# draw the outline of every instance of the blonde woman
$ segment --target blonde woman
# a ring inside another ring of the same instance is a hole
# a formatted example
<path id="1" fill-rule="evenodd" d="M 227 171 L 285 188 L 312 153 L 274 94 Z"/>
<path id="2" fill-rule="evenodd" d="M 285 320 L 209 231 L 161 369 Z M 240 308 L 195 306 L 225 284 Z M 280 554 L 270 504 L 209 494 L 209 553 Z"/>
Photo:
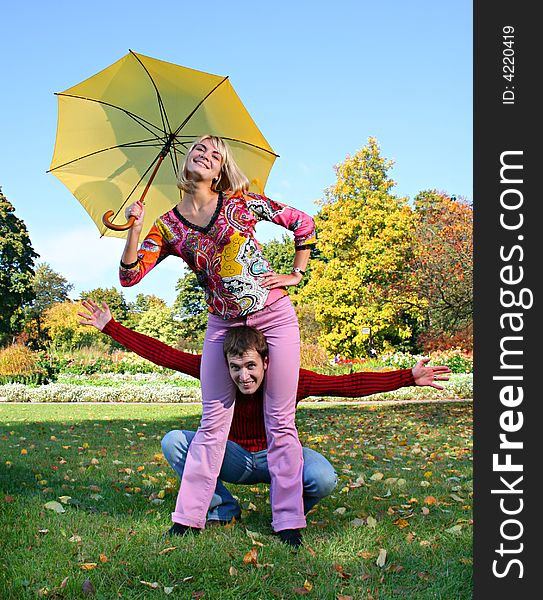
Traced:
<path id="1" fill-rule="evenodd" d="M 269 347 L 269 365 L 264 390 L 264 414 L 271 485 L 272 526 L 283 542 L 295 546 L 301 545 L 300 529 L 306 526 L 303 507 L 302 452 L 294 421 L 300 357 L 299 327 L 286 287 L 297 285 L 303 277 L 316 236 L 313 219 L 305 213 L 257 194 L 247 192 L 248 180 L 236 164 L 226 143 L 215 136 L 203 136 L 191 146 L 179 171 L 178 186 L 182 191 L 182 198 L 176 207 L 159 218 L 138 248 L 143 218 L 143 206 L 140 201 L 128 207 L 125 215 L 137 217 L 129 233 L 120 266 L 120 281 L 123 286 L 133 286 L 166 256 L 173 255 L 182 258 L 196 275 L 209 306 L 208 327 L 204 342 L 201 367 L 202 399 L 202 417 L 200 426 L 191 444 L 172 520 L 171 535 L 205 528 L 206 516 L 223 458 L 233 413 L 235 389 L 224 360 L 223 341 L 228 329 L 241 325 L 251 325 L 264 333 Z M 263 218 L 293 231 L 296 251 L 291 274 L 275 274 L 261 251 L 254 232 L 256 223 Z"/>

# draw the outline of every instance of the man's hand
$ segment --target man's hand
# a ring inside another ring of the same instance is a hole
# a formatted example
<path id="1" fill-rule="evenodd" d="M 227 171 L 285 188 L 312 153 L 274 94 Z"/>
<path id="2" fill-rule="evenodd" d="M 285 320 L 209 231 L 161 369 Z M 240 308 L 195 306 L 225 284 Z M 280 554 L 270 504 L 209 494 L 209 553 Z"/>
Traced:
<path id="1" fill-rule="evenodd" d="M 423 358 L 417 362 L 415 366 L 412 368 L 412 372 L 416 385 L 421 386 L 429 386 L 439 390 L 445 389 L 444 387 L 434 382 L 436 381 L 448 381 L 449 379 L 448 374 L 452 372 L 447 366 L 438 366 L 430 367 L 425 365 L 430 361 L 430 358 Z"/>
<path id="2" fill-rule="evenodd" d="M 109 307 L 106 302 L 102 302 L 102 309 L 92 300 L 84 300 L 82 303 L 83 307 L 89 311 L 89 313 L 78 312 L 78 316 L 82 317 L 80 324 L 93 326 L 102 331 L 105 326 L 112 318 L 112 316 Z"/>

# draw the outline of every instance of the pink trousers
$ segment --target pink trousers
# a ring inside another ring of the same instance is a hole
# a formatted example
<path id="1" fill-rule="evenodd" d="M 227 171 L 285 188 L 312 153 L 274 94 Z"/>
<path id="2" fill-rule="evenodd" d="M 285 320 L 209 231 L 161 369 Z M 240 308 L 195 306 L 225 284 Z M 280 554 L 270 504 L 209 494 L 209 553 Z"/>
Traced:
<path id="1" fill-rule="evenodd" d="M 270 497 L 272 512 L 272 526 L 275 531 L 306 527 L 303 505 L 303 464 L 302 451 L 295 425 L 296 395 L 300 361 L 300 348 L 299 327 L 294 309 L 287 295 L 261 310 L 245 317 L 227 320 L 209 314 L 201 364 L 202 416 L 199 428 L 190 446 L 172 520 L 178 523 L 199 528 L 205 527 L 207 513 L 222 463 L 234 408 L 235 386 L 230 377 L 223 351 L 223 340 L 229 328 L 245 324 L 255 327 L 264 334 L 269 346 L 269 364 L 264 382 L 264 416 L 268 447 L 268 464 L 271 478 Z"/>

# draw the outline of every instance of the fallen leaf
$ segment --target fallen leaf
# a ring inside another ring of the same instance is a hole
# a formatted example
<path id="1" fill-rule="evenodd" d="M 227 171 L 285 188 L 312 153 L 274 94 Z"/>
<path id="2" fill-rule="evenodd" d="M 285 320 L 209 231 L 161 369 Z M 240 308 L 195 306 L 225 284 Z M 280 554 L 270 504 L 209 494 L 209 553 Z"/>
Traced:
<path id="1" fill-rule="evenodd" d="M 27 455 L 28 453 L 28 451 L 24 448 L 22 448 L 20 452 L 21 455 Z"/>
<path id="2" fill-rule="evenodd" d="M 428 496 L 424 499 L 424 503 L 428 505 L 433 505 L 437 504 L 437 501 L 435 497 L 433 496 Z"/>
<path id="3" fill-rule="evenodd" d="M 59 499 L 62 504 L 69 504 L 71 497 L 69 496 L 60 496 Z"/>
<path id="4" fill-rule="evenodd" d="M 8 495 L 5 496 L 4 497 L 4 502 L 7 503 L 11 503 L 15 500 L 14 499 L 12 496 Z"/>
<path id="5" fill-rule="evenodd" d="M 165 585 L 164 589 L 164 593 L 167 595 L 171 594 L 173 592 L 174 588 L 175 587 L 166 587 Z"/>
<path id="6" fill-rule="evenodd" d="M 373 481 L 378 481 L 382 480 L 384 476 L 383 473 L 377 472 L 376 472 L 369 478 Z"/>
<path id="7" fill-rule="evenodd" d="M 85 595 L 90 596 L 95 594 L 95 589 L 91 581 L 87 578 L 83 583 L 82 586 L 82 590 Z"/>
<path id="8" fill-rule="evenodd" d="M 366 520 L 364 519 L 356 518 L 349 522 L 350 526 L 357 527 L 362 526 L 367 524 Z"/>
<path id="9" fill-rule="evenodd" d="M 69 576 L 66 576 L 62 581 L 60 585 L 60 589 L 64 589 L 66 586 L 69 579 Z"/>
<path id="10" fill-rule="evenodd" d="M 346 512 L 346 508 L 344 507 L 340 507 L 335 510 L 334 509 L 334 513 L 341 515 L 342 515 Z"/>
<path id="11" fill-rule="evenodd" d="M 152 589 L 158 589 L 160 586 L 161 585 L 157 582 L 148 582 L 141 580 L 140 579 L 140 583 Z"/>
<path id="12" fill-rule="evenodd" d="M 232 566 L 230 566 L 229 571 L 229 575 L 232 576 L 237 576 L 238 574 L 238 572 L 236 568 Z"/>
<path id="13" fill-rule="evenodd" d="M 407 520 L 400 518 L 398 518 L 392 523 L 397 526 L 401 529 L 409 526 L 409 522 Z"/>
<path id="14" fill-rule="evenodd" d="M 353 600 L 353 597 L 349 595 L 338 594 L 336 597 L 336 600 Z"/>
<path id="15" fill-rule="evenodd" d="M 380 548 L 379 553 L 376 561 L 376 565 L 380 567 L 384 567 L 385 563 L 386 563 L 387 551 L 386 549 Z"/>
<path id="16" fill-rule="evenodd" d="M 97 567 L 97 563 L 90 562 L 88 563 L 84 563 L 80 565 L 80 569 L 85 570 L 91 570 L 96 568 Z"/>
<path id="17" fill-rule="evenodd" d="M 376 520 L 372 515 L 368 516 L 366 520 L 368 527 L 373 528 L 375 528 L 377 524 L 377 522 Z"/>
<path id="18" fill-rule="evenodd" d="M 430 509 L 427 507 L 422 507 L 421 510 L 422 514 L 426 516 L 427 515 L 430 513 Z"/>
<path id="19" fill-rule="evenodd" d="M 257 563 L 257 550 L 254 546 L 251 550 L 244 555 L 243 562 L 244 564 L 248 564 L 251 563 L 256 565 Z"/>
<path id="20" fill-rule="evenodd" d="M 303 586 L 308 592 L 312 591 L 313 587 L 313 584 L 306 579 L 304 582 L 304 586 Z"/>
<path id="21" fill-rule="evenodd" d="M 44 504 L 44 508 L 54 511 L 60 514 L 65 512 L 64 508 L 59 502 L 55 501 L 50 501 Z"/>
<path id="22" fill-rule="evenodd" d="M 82 541 L 82 538 L 78 535 L 74 535 L 70 537 L 68 541 L 72 542 L 73 543 L 78 543 Z"/>
<path id="23" fill-rule="evenodd" d="M 335 564 L 334 567 L 339 576 L 343 579 L 347 580 L 351 577 L 351 573 L 346 573 L 343 568 L 340 564 Z"/>
<path id="24" fill-rule="evenodd" d="M 166 554 L 173 551 L 177 549 L 177 547 L 169 547 L 160 551 L 159 554 L 160 555 Z"/>
<path id="25" fill-rule="evenodd" d="M 356 555 L 365 559 L 369 559 L 374 557 L 375 555 L 375 553 L 374 552 L 366 551 L 362 551 L 360 552 Z"/>
<path id="26" fill-rule="evenodd" d="M 445 530 L 446 533 L 449 533 L 453 535 L 460 535 L 461 531 L 462 533 L 462 529 L 461 525 L 455 525 Z"/>
<path id="27" fill-rule="evenodd" d="M 101 553 L 99 556 L 99 560 L 101 563 L 105 563 L 108 562 L 108 559 L 106 555 Z"/>

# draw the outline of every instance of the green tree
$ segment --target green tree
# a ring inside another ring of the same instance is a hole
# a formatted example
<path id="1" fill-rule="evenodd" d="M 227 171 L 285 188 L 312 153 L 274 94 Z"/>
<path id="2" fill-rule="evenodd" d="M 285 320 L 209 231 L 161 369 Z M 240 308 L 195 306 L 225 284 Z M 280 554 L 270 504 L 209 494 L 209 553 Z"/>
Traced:
<path id="1" fill-rule="evenodd" d="M 192 271 L 190 271 L 179 279 L 176 286 L 177 296 L 173 306 L 173 314 L 177 321 L 179 344 L 190 349 L 197 349 L 201 348 L 207 326 L 208 305 L 205 301 L 205 296 L 202 288 L 199 284 L 195 275 Z"/>
<path id="2" fill-rule="evenodd" d="M 322 326 L 321 344 L 331 353 L 339 353 L 347 357 L 366 356 L 368 349 L 368 336 L 362 333 L 363 327 L 371 327 L 374 344 L 378 350 L 392 346 L 409 345 L 419 318 L 418 299 L 409 266 L 413 251 L 413 216 L 406 199 L 395 196 L 391 191 L 395 183 L 388 174 L 393 162 L 382 157 L 376 139 L 369 138 L 367 145 L 336 167 L 337 182 L 327 189 L 316 219 L 320 259 L 312 261 L 312 276 L 301 293 L 305 299 L 314 302 L 317 320 Z"/>
<path id="3" fill-rule="evenodd" d="M 0 188 L 0 345 L 5 343 L 20 330 L 23 318 L 23 307 L 31 301 L 33 297 L 32 282 L 34 261 L 39 255 L 33 250 L 28 232 L 25 223 L 15 216 L 15 210 L 13 206 L 2 193 Z"/>
<path id="4" fill-rule="evenodd" d="M 462 331 L 472 331 L 473 311 L 473 211 L 471 204 L 462 199 L 452 198 L 445 193 L 434 190 L 420 192 L 414 200 L 417 250 L 412 261 L 412 266 L 415 273 L 420 304 L 424 311 L 425 323 L 425 332 L 423 338 L 427 343 L 431 340 L 438 340 L 443 346 L 447 339 L 452 339 Z"/>
<path id="5" fill-rule="evenodd" d="M 114 286 L 110 288 L 96 288 L 90 291 L 81 293 L 81 299 L 91 299 L 99 305 L 104 301 L 107 303 L 114 318 L 119 322 L 123 324 L 129 324 L 129 306 L 122 292 L 118 291 Z"/>
<path id="6" fill-rule="evenodd" d="M 135 329 L 139 332 L 159 340 L 169 345 L 175 346 L 180 335 L 179 328 L 179 324 L 174 320 L 172 308 L 168 307 L 164 301 L 154 296 L 152 302 L 150 302 L 147 310 L 141 314 Z"/>
<path id="7" fill-rule="evenodd" d="M 64 302 L 68 299 L 70 290 L 74 287 L 63 276 L 56 272 L 46 263 L 38 263 L 32 279 L 32 288 L 34 297 L 26 309 L 25 314 L 27 321 L 36 323 L 36 329 L 38 341 L 41 341 L 42 335 L 42 316 L 45 310 L 49 308 L 54 304 Z"/>

